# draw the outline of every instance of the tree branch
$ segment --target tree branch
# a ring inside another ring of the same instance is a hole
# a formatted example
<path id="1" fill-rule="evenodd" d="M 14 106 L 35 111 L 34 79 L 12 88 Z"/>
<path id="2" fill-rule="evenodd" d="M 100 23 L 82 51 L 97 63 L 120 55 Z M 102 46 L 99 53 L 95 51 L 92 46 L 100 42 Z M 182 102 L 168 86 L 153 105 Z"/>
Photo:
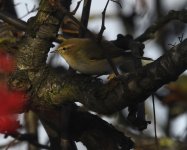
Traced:
<path id="1" fill-rule="evenodd" d="M 12 134 L 8 135 L 11 136 L 16 139 L 20 141 L 25 141 L 30 143 L 28 144 L 31 144 L 36 147 L 46 149 L 50 149 L 49 146 L 43 145 L 39 143 L 37 143 L 39 142 L 35 140 L 35 136 L 32 134 L 23 134 L 17 133 L 19 134 Z"/>
<path id="2" fill-rule="evenodd" d="M 187 10 L 175 11 L 173 10 L 169 12 L 168 15 L 165 16 L 156 21 L 154 24 L 147 29 L 146 30 L 144 33 L 135 39 L 137 41 L 143 42 L 149 39 L 155 38 L 154 37 L 156 32 L 162 27 L 169 22 L 173 20 L 178 20 L 182 22 L 187 23 Z"/>
<path id="3" fill-rule="evenodd" d="M 67 103 L 67 104 L 63 105 L 62 104 L 60 108 L 53 108 L 41 110 L 35 110 L 38 112 L 39 116 L 44 124 L 44 126 L 48 131 L 49 129 L 51 133 L 50 135 L 54 138 L 56 137 L 58 133 L 60 133 L 63 139 L 73 140 L 76 141 L 80 141 L 90 150 L 106 150 L 104 149 L 111 150 L 121 150 L 119 149 L 129 150 L 134 147 L 134 145 L 130 138 L 127 137 L 123 134 L 115 129 L 113 126 L 104 121 L 100 118 L 97 116 L 81 110 L 77 107 Z"/>
<path id="4" fill-rule="evenodd" d="M 79 0 L 81 1 L 78 1 L 76 6 L 74 10 L 71 12 L 73 16 L 74 15 L 75 15 L 82 1 L 83 0 Z"/>
<path id="5" fill-rule="evenodd" d="M 90 9 L 92 0 L 84 0 L 83 10 L 82 11 L 81 22 L 84 26 L 85 27 L 87 28 L 89 17 L 90 13 Z M 84 31 L 81 27 L 79 33 L 80 38 L 81 37 L 84 37 L 85 33 L 86 33 L 85 30 Z"/>

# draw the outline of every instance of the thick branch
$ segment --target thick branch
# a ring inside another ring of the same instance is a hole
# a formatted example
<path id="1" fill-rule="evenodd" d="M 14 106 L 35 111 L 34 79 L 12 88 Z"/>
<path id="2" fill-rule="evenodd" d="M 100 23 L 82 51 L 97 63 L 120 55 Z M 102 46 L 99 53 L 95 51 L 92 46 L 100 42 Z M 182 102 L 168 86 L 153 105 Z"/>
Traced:
<path id="1" fill-rule="evenodd" d="M 50 137 L 54 139 L 60 134 L 63 139 L 78 141 L 80 141 L 90 150 L 118 150 L 122 149 L 125 150 L 129 150 L 134 147 L 134 145 L 130 138 L 127 137 L 122 133 L 116 130 L 113 126 L 102 120 L 102 119 L 95 115 L 90 114 L 90 113 L 79 110 L 76 106 L 71 107 L 71 104 L 65 104 L 60 107 L 56 108 L 52 107 L 49 109 L 41 110 L 40 109 L 38 113 L 43 123 L 45 128 L 49 131 L 49 127 L 51 133 L 49 134 L 53 137 Z"/>
<path id="2" fill-rule="evenodd" d="M 144 101 L 155 91 L 163 85 L 171 81 L 176 80 L 181 73 L 186 69 L 187 65 L 187 39 L 180 44 L 154 62 L 144 67 L 137 70 L 136 72 L 125 75 L 120 78 L 116 78 L 101 87 L 96 87 L 90 99 L 92 100 L 94 96 L 95 99 L 91 102 L 85 99 L 79 101 L 81 102 L 90 108 L 94 110 L 97 104 L 97 111 L 103 113 L 112 113 L 125 107 L 131 105 Z"/>

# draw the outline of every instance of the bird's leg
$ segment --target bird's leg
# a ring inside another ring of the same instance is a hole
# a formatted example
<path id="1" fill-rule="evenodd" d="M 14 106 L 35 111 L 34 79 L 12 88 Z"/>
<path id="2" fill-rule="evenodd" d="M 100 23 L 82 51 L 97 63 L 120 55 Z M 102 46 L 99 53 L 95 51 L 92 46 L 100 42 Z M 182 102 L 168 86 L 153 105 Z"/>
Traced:
<path id="1" fill-rule="evenodd" d="M 69 66 L 67 73 L 71 75 L 76 74 L 76 70 L 75 70 L 71 67 Z"/>

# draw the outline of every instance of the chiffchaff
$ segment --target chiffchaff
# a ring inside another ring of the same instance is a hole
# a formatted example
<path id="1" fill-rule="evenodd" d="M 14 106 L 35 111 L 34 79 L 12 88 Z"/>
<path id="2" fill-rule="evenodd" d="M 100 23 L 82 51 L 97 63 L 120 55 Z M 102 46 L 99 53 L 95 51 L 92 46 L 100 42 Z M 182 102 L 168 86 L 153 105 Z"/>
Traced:
<path id="1" fill-rule="evenodd" d="M 85 38 L 72 38 L 68 39 L 63 39 L 63 43 L 57 48 L 56 52 L 60 54 L 73 69 L 85 74 L 96 75 L 101 75 L 110 73 L 113 71 L 109 63 L 106 58 L 106 56 L 103 49 L 105 49 L 105 51 L 110 58 L 116 66 L 124 65 L 128 67 L 131 63 L 133 63 L 134 59 L 139 59 L 132 55 L 131 52 L 125 52 L 124 50 L 117 47 L 111 42 L 107 41 L 103 41 L 99 44 L 95 41 L 91 39 Z"/>

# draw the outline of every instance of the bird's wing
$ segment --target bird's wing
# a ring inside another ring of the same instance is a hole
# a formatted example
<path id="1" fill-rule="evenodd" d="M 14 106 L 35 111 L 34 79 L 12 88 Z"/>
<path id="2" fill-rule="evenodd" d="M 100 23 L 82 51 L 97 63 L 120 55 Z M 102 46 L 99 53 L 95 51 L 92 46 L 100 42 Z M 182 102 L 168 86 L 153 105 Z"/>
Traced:
<path id="1" fill-rule="evenodd" d="M 107 57 L 105 56 L 102 48 L 98 43 L 97 43 L 92 40 L 88 39 L 87 38 L 87 42 L 86 40 L 85 43 L 81 45 L 80 45 L 79 49 L 81 54 L 84 50 L 84 54 L 83 52 L 85 58 L 88 58 L 90 60 L 101 60 Z"/>

